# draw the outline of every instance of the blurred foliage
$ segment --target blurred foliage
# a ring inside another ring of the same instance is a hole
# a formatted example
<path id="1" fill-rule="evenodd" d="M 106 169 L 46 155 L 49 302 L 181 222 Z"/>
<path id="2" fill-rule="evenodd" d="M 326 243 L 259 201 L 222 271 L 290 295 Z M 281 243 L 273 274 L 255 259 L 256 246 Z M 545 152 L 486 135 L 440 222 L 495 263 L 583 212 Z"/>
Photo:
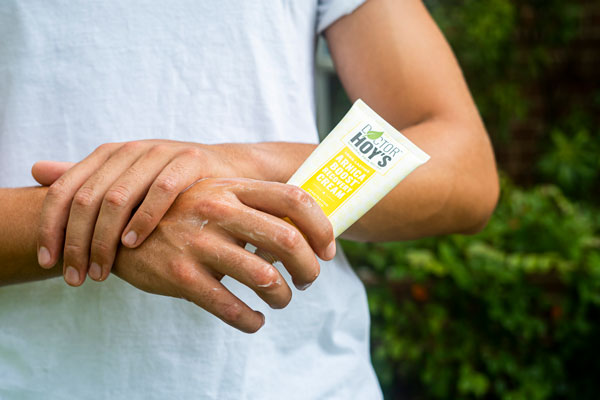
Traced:
<path id="1" fill-rule="evenodd" d="M 596 360 L 600 355 L 600 259 L 599 210 L 581 208 L 566 198 L 556 186 L 546 185 L 525 190 L 517 188 L 504 178 L 500 203 L 487 228 L 475 236 L 455 235 L 409 242 L 371 244 L 344 242 L 344 249 L 367 285 L 372 318 L 373 361 L 387 397 L 411 399 L 478 399 L 533 400 L 550 398 L 589 399 L 596 398 L 598 369 Z"/>
<path id="2" fill-rule="evenodd" d="M 577 33 L 583 10 L 579 3 L 560 0 L 519 0 L 515 1 L 501 0 L 428 0 L 427 4 L 434 18 L 448 39 L 460 62 L 481 113 L 487 125 L 493 127 L 493 134 L 508 140 L 510 123 L 526 117 L 531 102 L 528 94 L 533 82 L 544 82 L 551 70 L 555 51 L 569 44 Z"/>
<path id="3" fill-rule="evenodd" d="M 531 160 L 533 165 L 538 164 L 538 180 L 557 184 L 567 195 L 593 203 L 600 193 L 597 156 L 600 148 L 600 86 L 595 87 L 581 71 L 580 65 L 586 56 L 576 53 L 582 49 L 572 45 L 582 31 L 582 24 L 585 19 L 585 3 L 579 1 L 549 0 L 489 0 L 484 2 L 477 0 L 427 0 L 426 4 L 456 53 L 482 116 L 496 146 L 510 150 L 515 144 L 511 142 L 511 131 L 518 122 L 533 121 L 540 125 L 537 140 L 542 151 L 539 159 Z"/>
<path id="4" fill-rule="evenodd" d="M 550 139 L 545 153 L 541 155 L 538 165 L 543 178 L 547 181 L 554 182 L 561 187 L 566 194 L 573 198 L 595 203 L 599 192 L 598 184 L 600 176 L 600 128 L 593 118 L 594 111 L 590 110 L 579 109 L 572 112 L 550 131 Z"/>
<path id="5" fill-rule="evenodd" d="M 600 168 L 600 89 L 580 84 L 581 92 L 565 101 L 562 91 L 553 91 L 553 84 L 572 72 L 574 62 L 565 62 L 573 53 L 571 44 L 578 36 L 584 12 L 583 3 L 558 0 L 428 0 L 424 1 L 454 49 L 493 141 L 510 148 L 512 126 L 533 116 L 542 125 L 541 155 L 536 161 L 539 181 L 545 183 L 522 189 L 503 176 L 501 202 L 485 231 L 473 236 L 455 235 L 401 243 L 366 244 L 343 242 L 345 251 L 367 286 L 372 316 L 372 358 L 387 398 L 422 399 L 597 399 L 600 349 L 600 211 L 598 203 Z M 336 90 L 337 101 L 339 114 L 345 112 L 347 102 Z"/>
<path id="6" fill-rule="evenodd" d="M 574 197 L 588 199 L 595 194 L 594 187 L 597 183 L 600 173 L 600 142 L 597 138 L 598 134 L 593 137 L 587 129 L 583 128 L 568 134 L 560 130 L 554 130 L 551 135 L 552 145 L 547 153 L 542 156 L 539 165 L 542 172 L 547 177 L 552 179 L 568 193 Z"/>

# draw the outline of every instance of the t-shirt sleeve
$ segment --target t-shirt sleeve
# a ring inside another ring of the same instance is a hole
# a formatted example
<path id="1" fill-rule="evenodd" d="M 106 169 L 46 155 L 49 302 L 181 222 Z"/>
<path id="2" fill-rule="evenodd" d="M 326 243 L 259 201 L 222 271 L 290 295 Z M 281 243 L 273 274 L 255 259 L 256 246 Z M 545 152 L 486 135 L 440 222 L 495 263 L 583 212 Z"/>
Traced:
<path id="1" fill-rule="evenodd" d="M 340 18 L 351 13 L 367 0 L 318 0 L 317 17 L 317 33 L 320 34 L 332 24 Z"/>

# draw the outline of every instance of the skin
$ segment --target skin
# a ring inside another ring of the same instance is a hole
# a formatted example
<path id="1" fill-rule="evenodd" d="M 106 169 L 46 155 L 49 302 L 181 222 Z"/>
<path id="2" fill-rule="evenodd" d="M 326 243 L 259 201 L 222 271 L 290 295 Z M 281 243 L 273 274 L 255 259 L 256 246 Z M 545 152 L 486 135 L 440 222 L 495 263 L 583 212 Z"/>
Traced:
<path id="1" fill-rule="evenodd" d="M 171 141 L 149 140 L 124 143 L 112 143 L 101 146 L 88 157 L 62 174 L 60 167 L 69 168 L 69 164 L 53 165 L 53 169 L 46 167 L 52 163 L 37 163 L 33 169 L 33 174 L 42 184 L 47 183 L 60 174 L 50 187 L 42 208 L 38 244 L 38 261 L 43 268 L 51 268 L 62 254 L 64 258 L 63 271 L 66 281 L 73 286 L 81 286 L 89 269 L 89 276 L 98 281 L 106 279 L 112 267 L 120 241 L 132 248 L 139 246 L 155 228 L 179 194 L 199 179 L 212 176 L 227 177 L 243 176 L 243 169 L 248 165 L 249 176 L 258 176 L 249 162 L 240 164 L 229 154 L 213 146 Z M 331 259 L 335 251 L 325 249 L 330 245 L 335 246 L 332 234 L 319 254 L 325 259 Z M 132 210 L 140 205 L 129 223 Z"/>
<path id="2" fill-rule="evenodd" d="M 246 242 L 268 250 L 280 259 L 298 286 L 307 286 L 319 275 L 319 265 L 313 250 L 298 230 L 276 216 L 287 215 L 315 242 L 330 242 L 333 234 L 326 218 L 311 198 L 299 189 L 279 183 L 242 179 L 209 178 L 200 181 L 178 198 L 159 224 L 152 237 L 139 248 L 146 253 L 141 258 L 137 250 L 126 250 L 124 254 L 133 256 L 133 265 L 115 270 L 119 276 L 139 288 L 148 292 L 187 299 L 217 316 L 227 323 L 245 332 L 256 332 L 264 323 L 264 315 L 250 308 L 227 290 L 219 281 L 223 276 L 228 275 L 254 290 L 258 296 L 273 308 L 283 308 L 290 302 L 292 293 L 277 269 L 256 255 L 243 249 Z M 165 261 L 165 254 L 174 255 Z M 305 207 L 306 202 L 315 207 Z M 259 225 L 265 231 L 254 228 Z M 258 207 L 268 212 L 258 211 Z"/>
<path id="3" fill-rule="evenodd" d="M 6 231 L 0 242 L 0 283 L 35 280 L 58 274 L 32 266 L 37 246 L 39 263 L 47 269 L 57 263 L 64 252 L 63 270 L 69 283 L 75 286 L 82 284 L 87 272 L 93 278 L 103 281 L 111 270 L 135 286 L 154 293 L 194 299 L 200 306 L 217 305 L 208 309 L 231 324 L 231 318 L 223 317 L 224 304 L 235 304 L 230 300 L 202 302 L 208 292 L 200 290 L 193 296 L 184 290 L 175 290 L 179 281 L 162 284 L 159 278 L 169 276 L 157 272 L 151 286 L 145 287 L 142 267 L 132 272 L 125 261 L 129 256 L 149 269 L 162 268 L 151 262 L 161 255 L 150 252 L 156 236 L 165 234 L 167 220 L 170 226 L 185 225 L 185 218 L 177 223 L 178 202 L 184 202 L 197 185 L 182 193 L 190 184 L 202 178 L 242 176 L 267 181 L 285 182 L 313 149 L 314 145 L 291 143 L 227 144 L 212 146 L 190 143 L 145 141 L 102 146 L 76 166 L 46 162 L 35 165 L 32 173 L 40 183 L 51 184 L 47 197 L 42 189 L 0 189 L 0 198 L 6 206 L 0 216 L 0 233 Z M 499 190 L 495 164 L 489 140 L 455 58 L 439 30 L 420 1 L 370 0 L 350 15 L 339 20 L 325 32 L 339 76 L 351 99 L 361 98 L 431 156 L 431 160 L 406 179 L 343 235 L 347 238 L 366 241 L 404 240 L 447 233 L 474 233 L 484 227 L 496 204 Z M 310 233 L 327 224 L 316 216 L 307 226 L 297 225 L 308 238 L 302 247 L 311 249 L 325 259 L 335 253 L 330 237 Z M 264 219 L 251 226 L 237 226 L 237 235 L 247 228 L 245 239 L 230 233 L 229 245 L 252 238 L 250 234 L 267 231 L 279 222 Z M 240 329 L 250 331 L 257 327 L 258 315 L 242 307 L 239 312 Z M 260 246 L 284 254 L 299 245 L 271 235 L 269 245 Z M 313 270 L 314 265 L 305 254 L 287 263 L 288 271 Z M 203 220 L 214 221 L 225 219 L 233 226 L 243 214 L 220 215 L 223 210 L 213 209 Z M 290 215 L 264 205 L 267 196 L 263 194 L 251 208 L 256 211 L 279 216 Z M 283 290 L 270 300 L 273 306 L 287 304 Z M 227 199 L 226 186 L 216 186 L 215 199 Z M 31 218 L 26 225 L 18 223 L 24 212 Z M 92 263 L 99 264 L 101 273 L 89 270 Z M 126 240 L 131 230 L 137 237 L 131 243 Z M 202 256 L 199 245 L 191 259 Z M 216 263 L 233 265 L 226 257 Z M 136 213 L 130 220 L 131 211 L 141 203 Z M 300 203 L 298 208 L 308 208 L 308 202 Z M 306 240 L 295 232 L 298 242 Z M 210 231 L 211 221 L 203 229 Z M 198 279 L 210 278 L 191 274 Z M 299 284 L 311 283 L 307 278 Z"/>
<path id="4" fill-rule="evenodd" d="M 243 248 L 247 242 L 270 252 L 282 261 L 297 287 L 305 288 L 317 278 L 320 268 L 314 252 L 323 252 L 323 245 L 332 242 L 333 232 L 327 219 L 312 198 L 299 188 L 280 183 L 237 178 L 206 178 L 198 182 L 178 197 L 151 236 L 137 249 L 120 248 L 113 271 L 118 276 L 138 288 L 150 293 L 181 298 L 191 301 L 243 332 L 256 332 L 264 323 L 264 315 L 252 310 L 218 282 L 226 275 L 230 276 L 254 290 L 272 308 L 284 308 L 291 299 L 291 290 L 275 267 Z M 23 236 L 15 238 L 22 247 L 0 247 L 0 258 L 11 260 L 2 269 L 2 281 L 6 284 L 42 279 L 54 276 L 53 271 L 35 268 L 35 237 L 25 229 L 12 231 L 1 229 L 0 241 L 6 242 L 15 233 Z M 39 218 L 39 206 L 46 196 L 46 188 L 28 188 L 24 189 L 10 189 L 9 208 L 29 201 L 23 209 L 16 222 L 25 226 L 35 224 Z M 309 239 L 305 239 L 297 228 L 281 219 L 287 215 Z M 0 216 L 4 220 L 8 215 L 3 207 Z"/>

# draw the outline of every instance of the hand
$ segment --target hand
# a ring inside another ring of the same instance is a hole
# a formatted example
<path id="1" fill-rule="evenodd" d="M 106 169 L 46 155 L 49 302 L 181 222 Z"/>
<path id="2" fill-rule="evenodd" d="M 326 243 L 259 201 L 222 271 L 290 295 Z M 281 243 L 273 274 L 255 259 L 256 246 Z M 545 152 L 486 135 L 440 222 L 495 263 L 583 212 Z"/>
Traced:
<path id="1" fill-rule="evenodd" d="M 203 179 L 179 196 L 150 237 L 137 249 L 120 248 L 114 269 L 114 273 L 139 289 L 156 294 L 185 298 L 210 312 L 229 324 L 245 332 L 255 332 L 264 324 L 264 315 L 252 310 L 226 289 L 219 281 L 226 274 L 251 288 L 273 308 L 285 307 L 291 299 L 291 290 L 275 267 L 243 248 L 246 241 L 270 252 L 281 259 L 297 287 L 305 287 L 315 280 L 319 273 L 319 264 L 316 259 L 313 250 L 326 259 L 332 258 L 335 252 L 333 232 L 330 222 L 313 199 L 301 189 L 290 185 L 246 179 Z M 306 236 L 306 240 L 297 228 L 279 218 L 287 215 Z"/>
<path id="2" fill-rule="evenodd" d="M 63 163 L 43 162 L 36 163 L 32 170 L 34 177 L 41 183 L 53 182 L 43 205 L 38 242 L 38 261 L 43 268 L 50 268 L 56 263 L 64 247 L 63 275 L 69 285 L 78 286 L 82 284 L 88 271 L 91 278 L 100 281 L 108 277 L 120 239 L 125 246 L 133 248 L 140 245 L 152 231 L 180 193 L 200 178 L 216 176 L 223 177 L 248 176 L 253 166 L 243 163 L 244 157 L 238 157 L 227 148 L 191 143 L 157 140 L 105 144 L 99 147 L 85 159 L 72 167 L 60 177 L 59 173 L 71 165 Z M 132 218 L 132 210 L 142 202 Z"/>

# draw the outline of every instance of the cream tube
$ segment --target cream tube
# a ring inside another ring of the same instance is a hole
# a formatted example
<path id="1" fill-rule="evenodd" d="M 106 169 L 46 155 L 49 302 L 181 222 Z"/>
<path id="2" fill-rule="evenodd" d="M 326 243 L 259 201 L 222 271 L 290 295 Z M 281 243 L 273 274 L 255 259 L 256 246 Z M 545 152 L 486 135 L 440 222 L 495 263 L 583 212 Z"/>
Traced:
<path id="1" fill-rule="evenodd" d="M 416 168 L 428 161 L 430 157 L 359 99 L 354 104 L 346 115 L 297 170 L 287 183 L 298 186 L 303 189 L 314 198 L 331 222 L 335 237 L 341 234 L 375 205 L 401 181 Z M 274 261 L 273 256 L 259 249 L 256 253 L 268 261 Z"/>

